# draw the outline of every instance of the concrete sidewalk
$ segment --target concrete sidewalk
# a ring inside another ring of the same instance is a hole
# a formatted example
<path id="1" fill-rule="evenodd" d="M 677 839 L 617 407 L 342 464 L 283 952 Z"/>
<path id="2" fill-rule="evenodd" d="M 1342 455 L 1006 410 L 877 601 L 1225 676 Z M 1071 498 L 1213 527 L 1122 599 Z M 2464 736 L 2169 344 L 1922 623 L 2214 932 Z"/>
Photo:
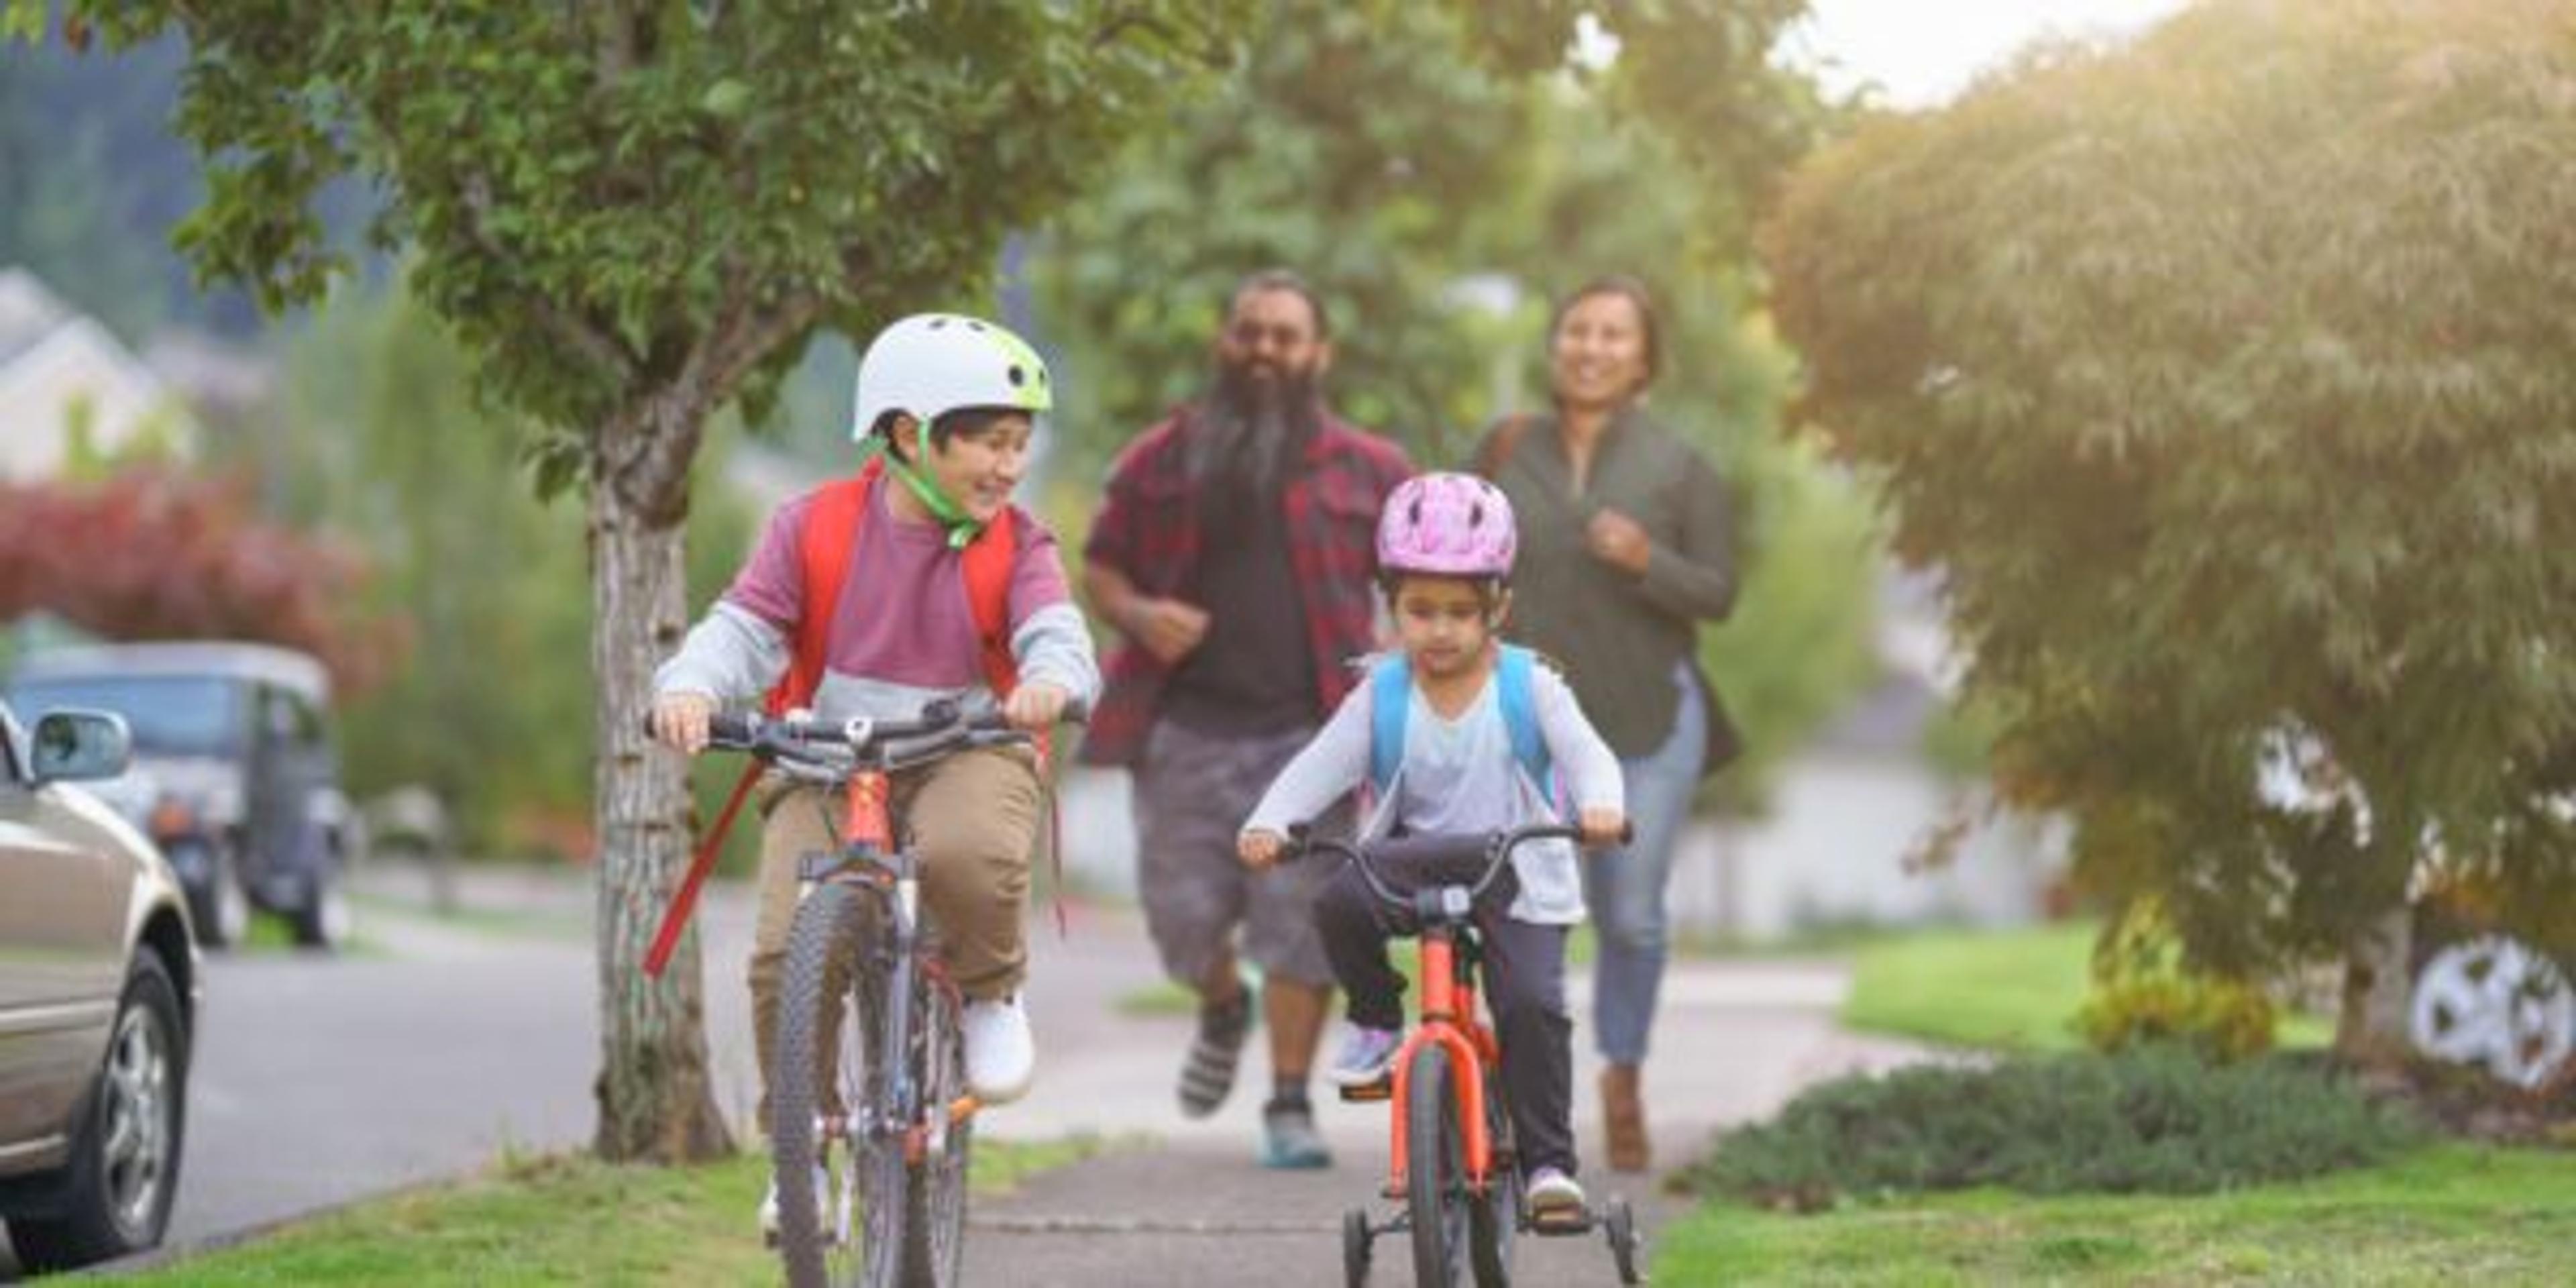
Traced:
<path id="1" fill-rule="evenodd" d="M 1318 1085 L 1320 1119 L 1338 1164 L 1325 1172 L 1287 1174 L 1259 1169 L 1254 1154 L 1267 1073 L 1257 1033 L 1234 1098 L 1210 1120 L 1185 1121 L 1175 1108 L 1173 1083 L 1193 1022 L 1186 1017 L 1128 1017 L 1103 1004 L 1158 977 L 1141 925 L 1130 913 L 1085 915 L 1067 941 L 1046 932 L 1035 939 L 1031 997 L 1042 1049 L 1039 1085 L 1026 1101 L 989 1114 L 978 1127 L 993 1137 L 1044 1139 L 1080 1132 L 1151 1139 L 1037 1178 L 1017 1194 L 978 1206 L 968 1253 L 970 1283 L 1131 1287 L 1146 1282 L 1308 1285 L 1340 1280 L 1340 1215 L 1363 1204 L 1380 1220 L 1393 1209 L 1377 1196 L 1387 1169 L 1388 1107 L 1342 1105 Z M 1920 1047 L 1845 1035 L 1831 1020 L 1848 983 L 1840 966 L 1823 962 L 1682 961 L 1672 967 L 1646 1078 L 1659 1167 L 1680 1167 L 1700 1155 L 1717 1129 L 1767 1114 L 1805 1085 L 1846 1071 L 1884 1068 L 1924 1057 Z M 1546 1285 L 1616 1282 L 1604 1243 L 1590 1239 L 1523 1239 L 1518 1252 L 1520 1281 Z M 1576 1127 L 1586 1158 L 1600 1157 L 1596 1062 L 1588 1048 L 1589 986 L 1577 984 Z M 1594 1168 L 1583 1177 L 1593 1196 L 1629 1196 L 1648 1235 L 1685 1208 L 1650 1176 L 1613 1176 Z M 1379 1282 L 1408 1282 L 1407 1246 L 1393 1237 L 1378 1243 Z"/>

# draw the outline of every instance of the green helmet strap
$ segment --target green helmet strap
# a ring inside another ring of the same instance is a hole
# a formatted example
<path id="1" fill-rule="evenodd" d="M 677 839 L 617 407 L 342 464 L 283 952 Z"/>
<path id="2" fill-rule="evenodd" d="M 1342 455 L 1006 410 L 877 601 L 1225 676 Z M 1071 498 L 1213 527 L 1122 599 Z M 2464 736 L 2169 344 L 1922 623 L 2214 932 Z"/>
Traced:
<path id="1" fill-rule="evenodd" d="M 962 507 L 932 478 L 917 470 L 890 449 L 881 449 L 887 469 L 900 480 L 946 530 L 950 548 L 961 549 L 972 542 L 985 526 Z M 926 432 L 921 440 L 927 444 Z"/>

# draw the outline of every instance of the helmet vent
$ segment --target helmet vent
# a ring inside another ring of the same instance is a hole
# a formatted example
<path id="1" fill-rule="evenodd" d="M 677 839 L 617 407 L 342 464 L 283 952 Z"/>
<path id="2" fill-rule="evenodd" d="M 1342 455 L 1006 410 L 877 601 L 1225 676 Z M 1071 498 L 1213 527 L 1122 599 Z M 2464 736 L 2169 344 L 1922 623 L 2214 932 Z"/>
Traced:
<path id="1" fill-rule="evenodd" d="M 1026 373 L 1020 365 L 1014 364 L 1009 367 L 1006 373 L 1007 380 L 1015 388 L 1024 385 L 1026 381 Z"/>
<path id="2" fill-rule="evenodd" d="M 969 319 L 966 324 L 969 329 L 980 333 L 988 330 L 982 322 Z"/>
<path id="3" fill-rule="evenodd" d="M 934 330 L 943 329 L 947 324 L 948 319 L 944 318 L 934 318 L 927 325 L 927 329 Z"/>

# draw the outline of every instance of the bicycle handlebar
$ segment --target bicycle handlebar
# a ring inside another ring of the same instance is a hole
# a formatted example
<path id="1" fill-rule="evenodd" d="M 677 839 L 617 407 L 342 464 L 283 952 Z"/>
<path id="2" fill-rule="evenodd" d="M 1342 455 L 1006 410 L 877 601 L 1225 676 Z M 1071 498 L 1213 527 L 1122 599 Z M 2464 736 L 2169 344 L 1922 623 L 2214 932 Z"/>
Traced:
<path id="1" fill-rule="evenodd" d="M 1466 845 L 1474 842 L 1483 853 L 1485 868 L 1467 890 L 1465 903 L 1472 906 L 1498 878 L 1505 862 L 1520 845 L 1536 841 L 1562 839 L 1580 843 L 1584 836 L 1581 827 L 1561 823 L 1543 823 L 1481 834 L 1430 835 L 1362 845 L 1314 836 L 1306 824 L 1291 825 L 1282 861 L 1291 861 L 1316 852 L 1338 853 L 1351 862 L 1379 900 L 1398 907 L 1413 908 L 1414 901 L 1389 889 L 1375 867 L 1380 854 L 1388 850 L 1444 857 L 1461 853 Z M 1623 824 L 1619 840 L 1623 844 L 1634 840 L 1633 822 Z"/>
<path id="2" fill-rule="evenodd" d="M 939 699 L 926 704 L 917 716 L 906 719 L 856 718 L 838 723 L 768 716 L 757 712 L 719 712 L 710 717 L 707 748 L 743 752 L 764 760 L 811 761 L 817 753 L 846 753 L 855 758 L 879 755 L 912 763 L 934 758 L 963 745 L 998 745 L 1031 740 L 1032 733 L 1012 725 L 998 709 L 968 717 L 954 700 Z M 1066 723 L 1082 723 L 1089 715 L 1082 703 L 1068 703 L 1059 719 Z M 651 736 L 651 719 L 648 713 L 645 727 Z"/>

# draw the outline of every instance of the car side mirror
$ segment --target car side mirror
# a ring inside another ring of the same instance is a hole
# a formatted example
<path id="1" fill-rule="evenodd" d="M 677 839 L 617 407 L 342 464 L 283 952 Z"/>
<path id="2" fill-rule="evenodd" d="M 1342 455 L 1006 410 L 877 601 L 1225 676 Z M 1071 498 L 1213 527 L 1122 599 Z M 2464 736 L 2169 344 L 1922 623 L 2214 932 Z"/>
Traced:
<path id="1" fill-rule="evenodd" d="M 82 781 L 114 778 L 125 772 L 131 760 L 131 734 L 125 718 L 112 713 L 75 710 L 54 710 L 40 718 L 32 733 L 31 775 L 38 785 L 60 781 Z"/>

